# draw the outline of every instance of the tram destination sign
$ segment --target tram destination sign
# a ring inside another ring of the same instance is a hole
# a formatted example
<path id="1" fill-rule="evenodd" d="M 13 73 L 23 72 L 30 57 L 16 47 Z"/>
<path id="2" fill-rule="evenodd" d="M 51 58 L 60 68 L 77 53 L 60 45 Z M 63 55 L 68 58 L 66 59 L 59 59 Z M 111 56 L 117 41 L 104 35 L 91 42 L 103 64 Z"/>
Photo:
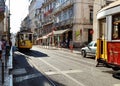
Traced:
<path id="1" fill-rule="evenodd" d="M 0 12 L 4 12 L 5 10 L 5 1 L 4 0 L 0 0 Z"/>

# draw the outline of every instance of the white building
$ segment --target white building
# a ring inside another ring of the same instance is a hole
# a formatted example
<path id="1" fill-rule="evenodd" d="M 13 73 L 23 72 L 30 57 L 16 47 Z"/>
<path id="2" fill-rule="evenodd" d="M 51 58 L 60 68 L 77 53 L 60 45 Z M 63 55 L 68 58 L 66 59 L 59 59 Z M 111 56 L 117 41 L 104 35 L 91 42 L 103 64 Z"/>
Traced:
<path id="1" fill-rule="evenodd" d="M 93 4 L 94 0 L 56 0 L 56 5 L 53 13 L 56 19 L 54 20 L 56 20 L 55 24 L 56 30 L 65 30 L 67 31 L 66 32 L 62 34 L 62 41 L 65 41 L 67 39 L 69 42 L 71 38 L 72 39 L 74 43 L 75 48 L 76 47 L 83 46 L 81 45 L 85 42 L 89 42 L 92 41 L 92 37 L 93 25 L 92 27 L 93 19 Z M 67 29 L 69 29 L 69 31 L 66 30 Z M 68 44 L 69 46 L 69 43 Z"/>
<path id="2" fill-rule="evenodd" d="M 37 29 L 36 25 L 36 21 L 35 23 L 36 20 L 35 18 L 36 10 L 36 9 L 40 8 L 42 3 L 42 0 L 32 0 L 30 3 L 29 9 L 29 13 L 30 23 L 30 28 L 33 33 L 36 27 Z"/>
<path id="3" fill-rule="evenodd" d="M 36 20 L 36 9 L 39 9 L 41 7 L 43 0 L 31 0 L 29 7 L 29 15 L 28 13 L 29 19 L 29 27 L 34 34 L 34 40 L 35 38 L 34 43 L 35 45 L 36 43 L 35 39 L 36 41 L 37 38 L 36 36 L 37 32 L 36 34 L 36 29 L 38 29 L 38 22 L 36 22 L 40 20 Z"/>
<path id="4" fill-rule="evenodd" d="M 68 48 L 69 46 L 69 42 L 72 38 L 75 47 L 80 47 L 84 42 L 88 42 L 92 41 L 93 35 L 92 37 L 93 29 L 93 25 L 92 27 L 93 21 L 93 6 L 94 0 L 44 0 L 43 4 L 41 9 L 43 10 L 44 16 L 43 15 L 44 20 L 42 20 L 42 27 L 41 31 L 43 36 L 46 35 L 44 41 L 46 41 L 46 45 L 48 43 L 54 45 L 59 45 L 61 41 L 62 43 L 65 42 L 66 40 L 68 41 L 67 46 Z M 50 33 L 52 33 L 52 37 L 51 35 Z"/>

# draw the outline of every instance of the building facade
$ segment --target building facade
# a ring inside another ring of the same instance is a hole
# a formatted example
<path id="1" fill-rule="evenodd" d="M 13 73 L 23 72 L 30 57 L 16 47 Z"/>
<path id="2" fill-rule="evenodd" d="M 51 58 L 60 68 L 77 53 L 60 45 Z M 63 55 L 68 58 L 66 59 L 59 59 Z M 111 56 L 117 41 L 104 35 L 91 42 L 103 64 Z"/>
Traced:
<path id="1" fill-rule="evenodd" d="M 29 26 L 31 30 L 35 35 L 34 35 L 37 40 L 39 43 L 40 44 L 58 46 L 69 47 L 69 43 L 71 39 L 73 42 L 74 47 L 79 47 L 83 46 L 84 43 L 88 43 L 92 41 L 97 39 L 97 22 L 96 15 L 99 10 L 103 7 L 116 0 L 43 0 L 43 2 L 42 2 L 39 0 L 31 0 L 31 2 L 29 8 L 29 21 L 28 21 L 30 26 Z"/>
<path id="2" fill-rule="evenodd" d="M 8 35 L 10 30 L 9 26 L 10 28 L 10 22 L 9 24 L 8 18 L 10 17 L 8 8 L 5 4 L 5 1 L 7 0 L 1 0 L 0 3 L 1 7 L 0 5 L 0 37 L 1 39 L 5 39 L 5 41 L 8 37 Z"/>
<path id="3" fill-rule="evenodd" d="M 30 30 L 30 19 L 28 14 L 21 23 L 20 31 L 25 30 Z"/>
<path id="4" fill-rule="evenodd" d="M 65 45 L 65 47 L 69 47 L 69 43 L 71 39 L 74 43 L 74 47 L 79 47 L 85 42 L 90 42 L 92 40 L 93 26 L 92 27 L 93 19 L 93 4 L 94 0 L 44 0 L 42 7 L 43 10 L 44 8 L 44 22 L 42 24 L 43 35 L 46 35 L 48 39 L 45 40 L 47 44 L 55 45 L 57 46 L 61 45 L 61 43 Z M 49 35 L 51 36 L 48 36 Z"/>
<path id="5" fill-rule="evenodd" d="M 41 6 L 43 1 L 41 0 L 31 0 L 29 8 L 29 15 L 28 13 L 29 17 L 29 20 L 30 18 L 29 23 L 30 27 L 29 25 L 30 28 L 29 28 L 34 34 L 34 39 L 36 40 L 37 38 L 37 34 L 36 29 L 40 28 L 38 26 L 38 21 L 40 21 L 36 19 L 36 9 L 39 9 Z M 36 44 L 36 41 L 35 42 L 34 40 L 34 44 Z"/>
<path id="6" fill-rule="evenodd" d="M 54 19 L 53 12 L 55 5 L 55 1 L 57 0 L 44 0 L 44 1 L 41 8 L 43 13 L 42 26 L 41 33 L 42 31 L 42 44 L 45 45 L 54 45 L 54 38 L 51 33 L 52 33 L 52 32 L 54 28 L 53 29 Z"/>

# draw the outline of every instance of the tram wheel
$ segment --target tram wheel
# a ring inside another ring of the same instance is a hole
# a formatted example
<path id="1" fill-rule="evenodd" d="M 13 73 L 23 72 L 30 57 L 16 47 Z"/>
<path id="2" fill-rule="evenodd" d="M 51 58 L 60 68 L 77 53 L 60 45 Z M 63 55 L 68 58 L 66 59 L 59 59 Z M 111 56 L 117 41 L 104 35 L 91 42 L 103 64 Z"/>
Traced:
<path id="1" fill-rule="evenodd" d="M 116 67 L 112 67 L 113 70 L 116 71 L 120 70 L 120 68 Z"/>
<path id="2" fill-rule="evenodd" d="M 120 72 L 116 72 L 118 73 L 114 73 L 113 76 L 115 78 L 120 79 Z"/>

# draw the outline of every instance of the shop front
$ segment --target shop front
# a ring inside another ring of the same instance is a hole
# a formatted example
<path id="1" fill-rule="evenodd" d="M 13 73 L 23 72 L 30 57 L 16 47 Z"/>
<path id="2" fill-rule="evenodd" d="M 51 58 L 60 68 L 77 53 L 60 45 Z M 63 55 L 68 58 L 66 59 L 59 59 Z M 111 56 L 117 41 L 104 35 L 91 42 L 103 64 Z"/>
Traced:
<path id="1" fill-rule="evenodd" d="M 40 45 L 55 46 L 58 47 L 69 47 L 69 43 L 72 38 L 72 30 L 68 29 L 64 29 L 66 30 L 61 30 L 53 31 L 49 33 L 48 34 L 43 36 L 39 38 L 37 38 L 37 43 Z"/>
<path id="2" fill-rule="evenodd" d="M 71 38 L 72 40 L 72 31 L 70 29 L 66 29 L 64 30 L 60 30 L 54 31 L 54 40 L 55 46 L 60 47 L 69 47 L 69 42 Z"/>

